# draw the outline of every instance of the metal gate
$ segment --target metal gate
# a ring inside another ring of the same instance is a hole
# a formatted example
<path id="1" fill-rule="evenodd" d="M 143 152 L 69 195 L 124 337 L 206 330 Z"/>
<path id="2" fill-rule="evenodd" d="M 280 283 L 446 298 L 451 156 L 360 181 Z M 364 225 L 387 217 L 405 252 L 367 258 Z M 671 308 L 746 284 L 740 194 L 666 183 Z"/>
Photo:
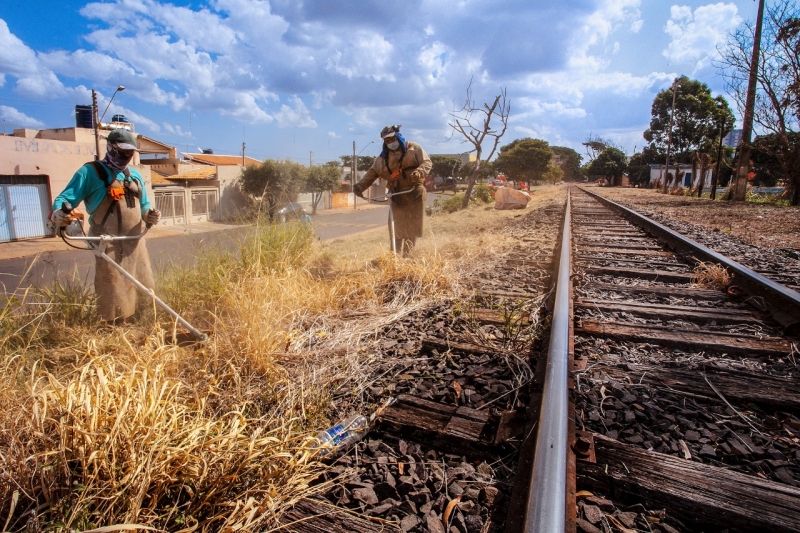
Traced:
<path id="1" fill-rule="evenodd" d="M 187 223 L 185 211 L 185 198 L 183 189 L 175 191 L 154 191 L 156 208 L 161 212 L 161 223 L 166 225 L 183 224 Z"/>
<path id="2" fill-rule="evenodd" d="M 8 176 L 0 176 L 0 242 L 5 242 L 23 239 L 36 238 L 53 235 L 47 225 L 47 218 L 50 212 L 48 182 L 48 176 Z"/>
<path id="3" fill-rule="evenodd" d="M 218 201 L 218 191 L 214 189 L 191 190 L 191 220 L 194 222 L 203 222 L 213 219 L 217 209 Z"/>

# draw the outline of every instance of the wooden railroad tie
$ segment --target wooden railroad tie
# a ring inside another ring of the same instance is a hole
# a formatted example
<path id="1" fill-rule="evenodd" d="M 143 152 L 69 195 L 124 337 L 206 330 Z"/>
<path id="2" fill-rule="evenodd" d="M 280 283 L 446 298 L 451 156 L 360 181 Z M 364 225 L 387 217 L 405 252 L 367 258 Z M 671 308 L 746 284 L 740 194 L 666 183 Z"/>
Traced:
<path id="1" fill-rule="evenodd" d="M 750 402 L 765 406 L 789 411 L 800 410 L 800 393 L 797 389 L 797 381 L 793 378 L 770 376 L 733 368 L 722 368 L 714 366 L 706 366 L 698 368 L 684 368 L 652 366 L 627 363 L 624 370 L 613 368 L 605 369 L 609 376 L 619 376 L 620 380 L 627 376 L 634 376 L 634 381 L 642 384 L 671 389 L 698 396 L 710 398 L 716 401 L 721 400 L 720 395 L 726 399 L 735 402 Z"/>
<path id="2" fill-rule="evenodd" d="M 610 283 L 592 283 L 581 286 L 581 289 L 620 293 L 627 294 L 649 294 L 657 296 L 671 297 L 691 299 L 699 299 L 715 301 L 722 301 L 727 300 L 727 296 L 724 292 L 716 290 L 700 289 L 680 287 L 649 285 L 622 285 Z"/>
<path id="3" fill-rule="evenodd" d="M 666 504 L 677 513 L 679 519 L 706 531 L 717 531 L 729 528 L 738 531 L 800 532 L 800 488 L 721 468 L 646 450 L 610 439 L 602 435 L 593 434 L 596 463 L 579 462 L 578 489 L 600 490 L 616 500 L 629 501 L 661 508 Z"/>
<path id="4" fill-rule="evenodd" d="M 617 277 L 622 277 L 663 281 L 663 282 L 692 283 L 694 279 L 694 274 L 686 272 L 676 272 L 660 270 L 610 267 L 592 266 L 588 266 L 584 269 L 590 273 L 598 275 L 607 275 Z"/>
<path id="5" fill-rule="evenodd" d="M 609 337 L 634 342 L 658 344 L 698 351 L 722 352 L 749 355 L 788 355 L 791 351 L 791 343 L 785 339 L 775 338 L 760 338 L 720 332 L 709 333 L 693 330 L 684 330 L 672 327 L 659 327 L 650 325 L 628 324 L 618 322 L 610 323 L 584 319 L 575 329 L 575 333 L 593 336 Z"/>
<path id="6" fill-rule="evenodd" d="M 679 319 L 701 322 L 714 322 L 722 324 L 750 324 L 763 322 L 752 312 L 745 309 L 732 309 L 690 306 L 682 306 L 642 303 L 635 301 L 606 300 L 590 298 L 578 298 L 575 303 L 576 307 L 592 310 L 593 309 L 606 312 L 623 312 L 639 316 L 659 318 L 664 320 Z"/>
<path id="7" fill-rule="evenodd" d="M 431 401 L 409 395 L 399 395 L 395 403 L 384 409 L 376 419 L 376 426 L 380 431 L 401 438 L 429 444 L 440 449 L 446 449 L 469 455 L 481 455 L 489 452 L 522 430 L 522 417 L 514 412 L 506 412 L 498 415 L 482 410 Z"/>

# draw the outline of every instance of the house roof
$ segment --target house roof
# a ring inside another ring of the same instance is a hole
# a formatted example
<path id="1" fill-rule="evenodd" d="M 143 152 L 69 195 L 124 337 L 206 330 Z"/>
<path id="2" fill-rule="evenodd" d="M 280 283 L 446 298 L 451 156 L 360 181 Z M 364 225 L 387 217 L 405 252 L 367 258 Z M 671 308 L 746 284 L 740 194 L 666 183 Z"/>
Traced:
<path id="1" fill-rule="evenodd" d="M 155 186 L 158 185 L 173 185 L 173 182 L 168 179 L 164 176 L 156 172 L 151 172 L 151 185 Z"/>
<path id="2" fill-rule="evenodd" d="M 147 153 L 159 153 L 168 152 L 171 150 L 175 150 L 173 146 L 141 134 L 137 134 L 140 141 L 140 147 L 139 151 Z M 145 141 L 145 144 L 149 144 L 152 146 L 142 146 L 141 141 Z"/>
<path id="3" fill-rule="evenodd" d="M 241 166 L 243 158 L 239 155 L 225 155 L 189 153 L 183 153 L 184 158 L 192 162 L 209 165 L 230 166 Z M 261 161 L 250 157 L 244 156 L 244 166 L 248 167 L 260 165 Z"/>
<path id="4" fill-rule="evenodd" d="M 215 166 L 207 166 L 209 167 L 193 168 L 195 169 L 181 171 L 180 168 L 178 174 L 165 176 L 166 179 L 171 180 L 201 180 L 216 179 L 216 173 L 217 171 Z"/>

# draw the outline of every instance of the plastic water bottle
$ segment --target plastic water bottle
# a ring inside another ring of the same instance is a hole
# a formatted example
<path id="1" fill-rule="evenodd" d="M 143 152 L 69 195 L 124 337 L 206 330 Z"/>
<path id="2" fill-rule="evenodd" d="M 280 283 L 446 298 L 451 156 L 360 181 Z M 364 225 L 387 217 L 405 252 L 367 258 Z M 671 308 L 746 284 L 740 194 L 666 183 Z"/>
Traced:
<path id="1" fill-rule="evenodd" d="M 317 436 L 323 455 L 327 454 L 334 450 L 346 448 L 362 439 L 367 432 L 370 424 L 365 416 L 355 414 L 346 419 L 319 433 Z"/>

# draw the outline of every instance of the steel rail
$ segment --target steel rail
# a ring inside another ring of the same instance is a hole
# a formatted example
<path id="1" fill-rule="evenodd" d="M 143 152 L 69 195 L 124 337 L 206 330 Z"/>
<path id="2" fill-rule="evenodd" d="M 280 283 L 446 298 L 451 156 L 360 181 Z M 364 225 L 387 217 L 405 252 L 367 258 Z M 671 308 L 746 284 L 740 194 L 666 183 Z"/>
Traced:
<path id="1" fill-rule="evenodd" d="M 633 210 L 579 186 L 580 190 L 621 212 L 630 220 L 656 237 L 669 244 L 679 252 L 687 253 L 702 260 L 719 264 L 734 274 L 735 281 L 753 297 L 762 298 L 772 304 L 767 310 L 780 325 L 787 328 L 800 326 L 800 293 L 748 268 L 740 263 L 721 254 Z"/>
<path id="2" fill-rule="evenodd" d="M 566 517 L 566 485 L 568 441 L 568 385 L 571 279 L 571 201 L 568 193 L 564 216 L 555 300 L 547 358 L 547 363 L 537 433 L 534 461 L 525 512 L 524 531 L 528 533 L 560 533 L 565 531 Z"/>

